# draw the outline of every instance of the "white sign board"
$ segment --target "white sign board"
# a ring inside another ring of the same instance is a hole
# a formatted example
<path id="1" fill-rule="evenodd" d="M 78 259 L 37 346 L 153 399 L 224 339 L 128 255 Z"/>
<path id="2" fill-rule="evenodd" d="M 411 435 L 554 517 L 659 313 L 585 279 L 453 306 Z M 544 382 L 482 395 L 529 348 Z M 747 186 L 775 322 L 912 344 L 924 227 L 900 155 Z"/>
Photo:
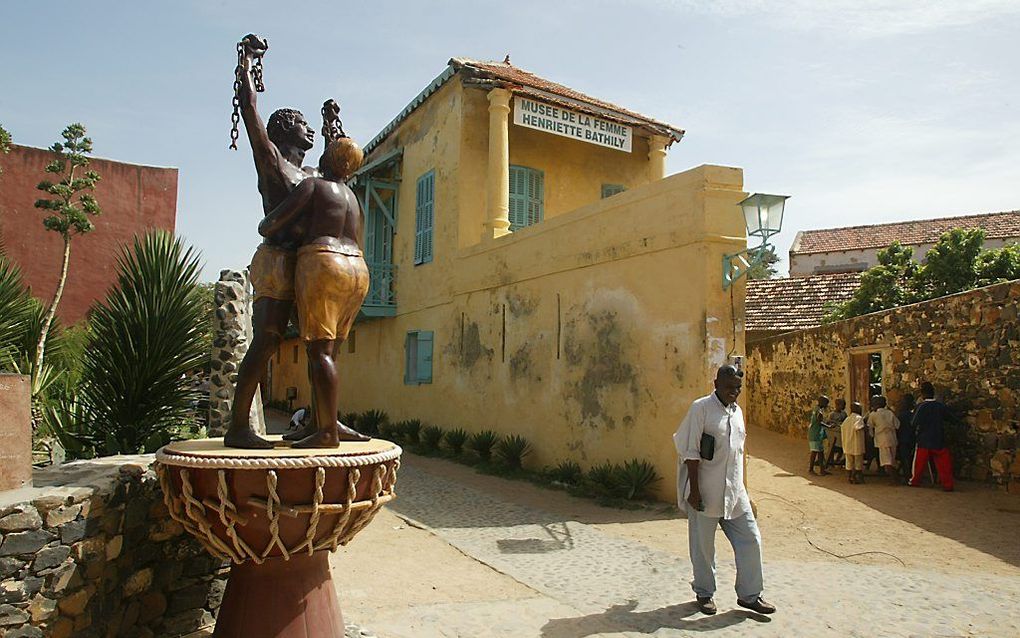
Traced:
<path id="1" fill-rule="evenodd" d="M 575 111 L 539 102 L 516 95 L 514 102 L 514 124 L 626 152 L 632 152 L 632 128 L 627 126 Z"/>

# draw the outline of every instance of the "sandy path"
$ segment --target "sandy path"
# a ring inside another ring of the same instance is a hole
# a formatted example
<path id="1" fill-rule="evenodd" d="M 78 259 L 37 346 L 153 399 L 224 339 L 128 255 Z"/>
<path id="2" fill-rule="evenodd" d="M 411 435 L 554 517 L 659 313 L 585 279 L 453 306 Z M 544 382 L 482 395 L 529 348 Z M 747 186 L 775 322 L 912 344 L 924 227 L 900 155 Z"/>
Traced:
<path id="1" fill-rule="evenodd" d="M 766 589 L 782 613 L 766 619 L 735 607 L 732 594 L 733 567 L 720 534 L 718 616 L 702 617 L 691 602 L 684 524 L 659 512 L 607 510 L 562 494 L 486 476 L 470 476 L 470 469 L 435 460 L 409 456 L 403 474 L 402 500 L 391 505 L 404 518 L 428 524 L 430 531 L 397 525 L 377 530 L 378 538 L 365 537 L 367 550 L 391 565 L 374 563 L 355 546 L 349 550 L 346 568 L 336 576 L 358 584 L 345 586 L 349 617 L 388 638 L 434 636 L 580 638 L 587 636 L 684 636 L 709 630 L 720 636 L 873 635 L 876 625 L 884 636 L 1020 636 L 1020 615 L 1013 613 L 1015 599 L 1020 596 L 1020 579 L 1010 575 L 901 567 L 892 557 L 870 564 L 840 560 L 811 549 L 822 558 L 802 558 L 806 542 L 776 537 L 780 530 L 766 531 Z M 789 546 L 796 555 L 776 554 Z"/>

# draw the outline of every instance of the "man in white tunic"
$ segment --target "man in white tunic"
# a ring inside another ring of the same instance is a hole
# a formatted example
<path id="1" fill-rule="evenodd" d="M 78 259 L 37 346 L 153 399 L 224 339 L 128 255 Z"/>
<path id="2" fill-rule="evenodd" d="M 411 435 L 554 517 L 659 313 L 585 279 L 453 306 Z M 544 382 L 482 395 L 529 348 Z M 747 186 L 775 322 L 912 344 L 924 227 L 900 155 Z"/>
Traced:
<path id="1" fill-rule="evenodd" d="M 895 482 L 895 465 L 898 430 L 900 422 L 893 412 L 887 408 L 887 400 L 885 396 L 878 396 L 874 398 L 876 409 L 869 414 L 867 422 L 872 431 L 876 448 L 878 448 L 880 465 Z"/>
<path id="2" fill-rule="evenodd" d="M 673 438 L 680 460 L 678 476 L 678 505 L 688 519 L 690 553 L 694 575 L 692 585 L 701 613 L 715 614 L 717 610 L 713 597 L 716 589 L 715 570 L 715 530 L 720 526 L 733 548 L 736 565 L 736 589 L 738 605 L 763 614 L 773 614 L 777 609 L 762 598 L 763 580 L 761 538 L 743 482 L 743 455 L 746 432 L 741 410 L 736 401 L 742 387 L 742 373 L 732 366 L 726 365 L 718 369 L 713 394 L 695 400 Z"/>

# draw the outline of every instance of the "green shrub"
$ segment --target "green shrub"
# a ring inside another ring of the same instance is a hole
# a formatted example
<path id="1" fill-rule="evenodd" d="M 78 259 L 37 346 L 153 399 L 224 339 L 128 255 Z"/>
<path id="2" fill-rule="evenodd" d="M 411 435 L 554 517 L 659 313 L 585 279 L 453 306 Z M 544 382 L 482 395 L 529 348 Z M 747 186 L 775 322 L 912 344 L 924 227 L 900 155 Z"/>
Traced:
<path id="1" fill-rule="evenodd" d="M 581 484 L 583 477 L 583 470 L 577 462 L 569 460 L 561 462 L 555 466 L 550 468 L 546 471 L 546 475 L 550 480 L 569 485 L 575 486 Z"/>
<path id="2" fill-rule="evenodd" d="M 400 426 L 400 422 L 393 423 L 393 422 L 386 421 L 379 424 L 377 428 L 380 437 L 391 440 L 395 442 L 399 442 L 401 433 Z"/>
<path id="3" fill-rule="evenodd" d="M 203 364 L 206 321 L 197 283 L 200 266 L 198 254 L 168 233 L 158 231 L 137 238 L 119 254 L 117 285 L 90 311 L 90 335 L 82 359 L 81 379 L 74 398 L 67 398 L 57 410 L 61 414 L 47 420 L 50 426 L 64 430 L 53 433 L 61 439 L 72 438 L 82 444 L 82 455 L 89 455 L 89 448 L 99 455 L 152 451 L 191 428 L 188 418 L 199 393 L 191 387 L 186 374 Z"/>
<path id="4" fill-rule="evenodd" d="M 420 442 L 419 438 L 422 428 L 422 422 L 418 419 L 412 419 L 401 422 L 401 435 L 403 440 L 410 445 L 416 445 Z"/>
<path id="5" fill-rule="evenodd" d="M 279 411 L 289 412 L 289 406 L 287 401 L 279 399 L 274 399 L 266 402 L 266 406 L 272 409 L 281 410 Z"/>
<path id="6" fill-rule="evenodd" d="M 493 448 L 499 440 L 499 435 L 491 430 L 484 430 L 471 436 L 468 442 L 468 447 L 475 452 L 482 461 L 490 461 Z"/>
<path id="7" fill-rule="evenodd" d="M 355 412 L 338 413 L 338 421 L 342 424 L 353 429 L 357 429 L 364 426 L 358 424 L 359 414 Z M 376 431 L 371 434 L 377 433 Z M 368 434 L 370 433 L 364 432 Z"/>
<path id="8" fill-rule="evenodd" d="M 373 436 L 377 434 L 381 434 L 385 431 L 387 435 L 392 436 L 391 432 L 387 431 L 386 425 L 388 425 L 389 420 L 387 415 L 384 411 L 378 410 L 369 410 L 359 415 L 355 413 L 348 414 L 346 418 L 350 419 L 352 423 L 344 423 L 349 426 L 356 429 L 363 434 Z"/>
<path id="9" fill-rule="evenodd" d="M 604 462 L 593 466 L 589 469 L 585 477 L 584 482 L 587 487 L 593 494 L 610 496 L 618 494 L 617 484 L 618 472 L 618 466 L 608 462 Z"/>
<path id="10" fill-rule="evenodd" d="M 650 462 L 633 459 L 626 462 L 621 466 L 614 466 L 614 491 L 623 498 L 630 500 L 649 496 L 649 488 L 660 480 L 654 467 Z"/>
<path id="11" fill-rule="evenodd" d="M 467 431 L 461 428 L 457 428 L 446 432 L 444 439 L 447 446 L 454 456 L 460 456 L 463 452 L 463 448 L 469 437 Z"/>
<path id="12" fill-rule="evenodd" d="M 433 425 L 428 425 L 421 430 L 420 439 L 421 443 L 425 450 L 432 452 L 439 450 L 439 445 L 443 438 L 443 431 L 440 427 Z"/>
<path id="13" fill-rule="evenodd" d="M 20 269 L 5 257 L 0 254 L 0 371 L 13 369 L 11 363 L 29 352 L 25 347 L 29 339 L 28 333 L 34 311 L 38 303 L 33 299 L 29 290 L 24 285 Z"/>
<path id="14" fill-rule="evenodd" d="M 512 469 L 521 469 L 523 458 L 530 453 L 531 449 L 530 443 L 522 436 L 516 435 L 508 435 L 498 442 L 495 449 L 498 456 L 505 465 Z"/>

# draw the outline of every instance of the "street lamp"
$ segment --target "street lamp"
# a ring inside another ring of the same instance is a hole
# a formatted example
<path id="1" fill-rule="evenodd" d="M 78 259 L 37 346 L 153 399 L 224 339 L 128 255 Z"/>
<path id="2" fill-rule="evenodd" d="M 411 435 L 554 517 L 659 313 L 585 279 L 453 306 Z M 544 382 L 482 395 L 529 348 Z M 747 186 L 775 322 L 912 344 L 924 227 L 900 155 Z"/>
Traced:
<path id="1" fill-rule="evenodd" d="M 788 196 L 755 193 L 737 204 L 742 208 L 748 237 L 761 237 L 762 242 L 759 247 L 744 250 L 734 254 L 723 255 L 723 290 L 727 289 L 751 268 L 763 262 L 768 254 L 772 254 L 773 247 L 767 242 L 770 237 L 780 232 L 785 205 Z"/>

